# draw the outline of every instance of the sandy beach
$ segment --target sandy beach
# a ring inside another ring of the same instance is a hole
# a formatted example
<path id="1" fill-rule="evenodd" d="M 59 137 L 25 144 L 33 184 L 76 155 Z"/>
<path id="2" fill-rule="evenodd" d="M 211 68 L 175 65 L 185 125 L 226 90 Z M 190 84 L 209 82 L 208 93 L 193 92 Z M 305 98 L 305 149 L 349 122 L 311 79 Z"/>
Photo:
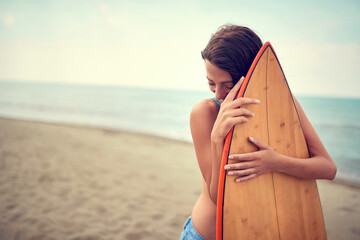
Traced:
<path id="1" fill-rule="evenodd" d="M 191 213 L 192 208 L 200 192 L 200 176 L 192 144 L 153 136 L 119 131 L 62 125 L 7 119 L 0 119 L 0 240 L 42 239 L 47 240 L 91 240 L 100 239 L 104 240 L 117 239 L 131 240 L 152 239 L 178 239 L 184 222 Z M 323 181 L 318 181 L 318 185 L 329 239 L 344 239 L 348 240 L 360 238 L 360 188 L 342 183 Z"/>

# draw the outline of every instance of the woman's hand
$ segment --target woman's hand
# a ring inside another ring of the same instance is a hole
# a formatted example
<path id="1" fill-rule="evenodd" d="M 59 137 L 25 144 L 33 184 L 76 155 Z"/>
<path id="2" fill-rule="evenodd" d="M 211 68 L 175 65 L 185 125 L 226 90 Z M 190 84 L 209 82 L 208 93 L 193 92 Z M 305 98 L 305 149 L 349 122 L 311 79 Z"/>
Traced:
<path id="1" fill-rule="evenodd" d="M 276 160 L 280 158 L 281 154 L 277 153 L 266 144 L 259 140 L 249 137 L 248 139 L 250 143 L 254 144 L 258 149 L 258 151 L 250 153 L 240 154 L 234 154 L 229 156 L 230 160 L 240 161 L 236 163 L 225 165 L 225 170 L 227 170 L 227 174 L 231 176 L 236 176 L 236 182 L 248 180 L 265 173 L 271 172 L 276 170 Z"/>
<path id="2" fill-rule="evenodd" d="M 244 80 L 243 76 L 238 82 L 231 90 L 226 97 L 222 103 L 216 120 L 213 127 L 211 135 L 212 140 L 216 141 L 224 141 L 227 134 L 233 126 L 240 123 L 244 123 L 248 121 L 247 117 L 251 117 L 255 115 L 252 112 L 242 106 L 249 104 L 256 104 L 260 102 L 259 100 L 250 98 L 239 98 L 234 100 L 235 97 L 240 88 L 240 87 Z"/>

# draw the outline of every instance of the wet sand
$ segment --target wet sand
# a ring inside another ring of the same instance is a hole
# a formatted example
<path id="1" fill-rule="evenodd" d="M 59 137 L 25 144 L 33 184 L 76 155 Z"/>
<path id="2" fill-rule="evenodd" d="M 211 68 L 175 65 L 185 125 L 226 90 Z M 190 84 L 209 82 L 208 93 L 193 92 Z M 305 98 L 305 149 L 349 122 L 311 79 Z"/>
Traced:
<path id="1" fill-rule="evenodd" d="M 101 129 L 60 125 L 0 118 L 0 240 L 43 239 L 69 239 L 73 240 L 114 239 L 136 240 L 147 239 L 178 239 L 182 230 L 183 223 L 190 214 L 193 206 L 200 192 L 200 173 L 197 166 L 194 150 L 191 144 L 148 135 Z M 358 187 L 326 181 L 318 181 L 319 190 L 329 239 L 360 239 L 360 191 Z"/>

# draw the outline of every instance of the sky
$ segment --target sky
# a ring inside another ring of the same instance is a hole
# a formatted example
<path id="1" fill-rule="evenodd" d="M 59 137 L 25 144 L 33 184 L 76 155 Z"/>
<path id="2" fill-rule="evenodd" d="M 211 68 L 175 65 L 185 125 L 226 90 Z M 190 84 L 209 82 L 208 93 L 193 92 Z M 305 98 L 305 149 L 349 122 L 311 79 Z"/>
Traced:
<path id="1" fill-rule="evenodd" d="M 219 26 L 229 23 L 247 26 L 254 30 L 264 42 L 268 41 L 273 45 L 291 88 L 294 94 L 323 96 L 352 97 L 360 98 L 360 0 L 326 1 L 261 1 L 221 0 L 194 1 L 188 0 L 180 1 L 140 0 L 126 1 L 84 0 L 72 1 L 0 0 L 0 80 L 21 81 L 30 81 L 100 85 L 113 85 L 155 88 L 190 90 L 208 90 L 204 64 L 200 53 Z"/>

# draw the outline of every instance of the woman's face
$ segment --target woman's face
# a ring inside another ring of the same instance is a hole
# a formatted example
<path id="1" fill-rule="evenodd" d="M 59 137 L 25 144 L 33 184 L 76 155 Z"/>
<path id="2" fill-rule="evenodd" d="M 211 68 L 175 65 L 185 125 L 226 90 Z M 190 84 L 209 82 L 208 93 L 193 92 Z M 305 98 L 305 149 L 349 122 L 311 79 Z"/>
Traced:
<path id="1" fill-rule="evenodd" d="M 206 76 L 208 80 L 210 90 L 215 93 L 215 97 L 220 100 L 224 100 L 228 93 L 229 93 L 233 86 L 231 75 L 227 72 L 219 68 L 206 59 L 205 58 Z"/>

